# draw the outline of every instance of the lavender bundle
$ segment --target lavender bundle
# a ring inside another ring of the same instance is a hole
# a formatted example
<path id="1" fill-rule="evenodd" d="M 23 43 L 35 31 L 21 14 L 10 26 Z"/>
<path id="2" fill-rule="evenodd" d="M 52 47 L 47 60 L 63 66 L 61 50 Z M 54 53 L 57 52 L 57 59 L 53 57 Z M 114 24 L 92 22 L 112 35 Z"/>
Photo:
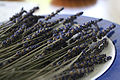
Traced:
<path id="1" fill-rule="evenodd" d="M 100 30 L 101 26 L 100 28 L 98 24 L 97 23 L 103 20 L 101 19 L 91 20 L 86 22 L 81 25 L 73 21 L 83 14 L 83 12 L 80 12 L 65 19 L 64 18 L 60 18 L 53 21 L 52 18 L 56 16 L 59 12 L 60 12 L 65 8 L 61 8 L 47 16 L 35 15 L 33 15 L 34 12 L 39 9 L 39 7 L 35 7 L 28 12 L 22 8 L 20 12 L 14 15 L 6 22 L 1 25 L 0 26 L 0 79 L 3 80 L 8 80 L 6 79 L 13 80 L 32 80 L 36 79 L 45 80 L 75 80 L 83 77 L 88 75 L 92 72 L 93 72 L 96 65 L 104 64 L 112 58 L 111 56 L 107 56 L 107 53 L 101 54 L 101 53 L 104 49 L 108 47 L 109 43 L 106 37 L 105 37 L 111 30 L 115 28 L 116 25 L 112 24 L 107 28 L 103 30 Z"/>

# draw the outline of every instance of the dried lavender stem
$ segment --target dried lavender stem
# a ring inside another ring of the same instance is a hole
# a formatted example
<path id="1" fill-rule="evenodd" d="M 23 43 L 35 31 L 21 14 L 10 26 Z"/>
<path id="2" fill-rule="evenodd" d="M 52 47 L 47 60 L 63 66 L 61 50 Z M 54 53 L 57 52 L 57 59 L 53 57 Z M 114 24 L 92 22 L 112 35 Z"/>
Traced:
<path id="1" fill-rule="evenodd" d="M 0 56 L 0 58 L 1 58 L 5 57 L 9 55 L 9 56 L 15 54 L 18 50 L 22 50 L 24 48 L 20 47 L 22 48 L 18 48 L 12 51 L 7 52 L 7 53 Z"/>
<path id="2" fill-rule="evenodd" d="M 63 7 L 59 9 L 54 13 L 54 12 L 49 15 L 45 18 L 46 21 L 50 19 L 63 10 L 64 8 Z"/>
<path id="3" fill-rule="evenodd" d="M 26 54 L 20 58 L 5 66 L 2 68 L 4 69 L 8 67 L 9 70 L 11 68 L 8 66 L 15 64 L 13 65 L 18 64 L 15 62 L 21 62 L 22 60 L 21 59 L 27 56 L 28 58 L 28 59 L 35 54 L 32 52 L 34 52 L 40 48 L 46 45 L 46 44 L 43 45 L 37 48 Z M 27 59 L 24 59 L 25 62 Z M 28 55 L 29 55 L 29 56 L 28 57 Z"/>
<path id="4" fill-rule="evenodd" d="M 64 63 L 62 63 L 64 64 L 59 66 L 59 67 L 52 70 L 53 71 L 59 68 L 71 60 L 72 59 L 69 60 Z M 77 58 L 75 60 L 75 61 L 79 58 L 82 53 L 82 51 L 77 57 L 78 58 L 75 57 L 71 59 Z M 42 71 L 40 70 L 39 72 L 34 75 L 29 79 L 32 79 L 34 77 L 36 77 L 34 76 L 38 74 Z M 49 71 L 46 75 L 49 73 L 50 73 Z M 43 69 L 44 71 L 44 68 Z"/>
<path id="5" fill-rule="evenodd" d="M 23 22 L 25 18 L 26 18 L 33 13 L 35 13 L 33 12 L 40 8 L 36 7 L 35 7 L 31 10 L 29 10 L 31 11 L 27 13 L 29 14 L 24 15 L 24 18 L 23 16 L 21 20 L 20 18 L 20 21 L 12 25 L 11 27 L 7 28 L 7 30 L 6 30 L 2 33 L 0 35 L 2 35 L 11 29 L 22 23 L 22 20 Z"/>

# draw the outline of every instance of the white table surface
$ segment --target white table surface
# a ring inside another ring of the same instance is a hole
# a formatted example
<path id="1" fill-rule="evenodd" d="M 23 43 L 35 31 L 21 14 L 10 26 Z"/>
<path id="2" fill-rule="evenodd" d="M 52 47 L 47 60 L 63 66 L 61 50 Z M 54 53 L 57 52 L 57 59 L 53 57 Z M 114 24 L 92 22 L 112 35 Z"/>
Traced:
<path id="1" fill-rule="evenodd" d="M 116 23 L 120 24 L 120 0 L 97 0 L 96 4 L 95 4 L 90 7 L 83 8 L 77 7 L 79 8 L 66 8 L 59 14 L 74 14 L 80 11 L 84 11 L 84 14 L 82 15 L 87 16 L 98 18 L 102 18 Z M 28 10 L 35 6 L 39 5 L 40 9 L 36 14 L 38 14 L 45 15 L 50 13 L 54 11 L 59 8 L 61 7 L 57 7 L 50 4 L 51 0 L 26 0 L 23 2 L 8 2 L 0 1 L 0 21 L 3 21 L 9 18 L 9 17 L 17 12 L 19 12 L 22 7 L 23 7 L 27 10 Z"/>

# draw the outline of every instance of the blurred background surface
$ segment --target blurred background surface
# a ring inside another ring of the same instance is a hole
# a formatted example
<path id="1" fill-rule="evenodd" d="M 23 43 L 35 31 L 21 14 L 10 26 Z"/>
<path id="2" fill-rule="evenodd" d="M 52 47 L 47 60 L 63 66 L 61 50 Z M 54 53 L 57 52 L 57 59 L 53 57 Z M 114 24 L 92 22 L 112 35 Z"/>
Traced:
<path id="1" fill-rule="evenodd" d="M 97 18 L 101 18 L 114 22 L 118 24 L 120 24 L 120 4 L 119 6 L 120 0 L 0 0 L 0 22 L 9 19 L 10 16 L 20 11 L 21 8 L 24 7 L 24 9 L 28 10 L 35 6 L 39 6 L 40 8 L 40 10 L 35 14 L 45 15 L 49 14 L 59 8 L 63 6 L 64 7 L 66 8 L 59 14 L 74 14 L 80 11 L 84 11 L 84 16 L 88 16 Z"/>

